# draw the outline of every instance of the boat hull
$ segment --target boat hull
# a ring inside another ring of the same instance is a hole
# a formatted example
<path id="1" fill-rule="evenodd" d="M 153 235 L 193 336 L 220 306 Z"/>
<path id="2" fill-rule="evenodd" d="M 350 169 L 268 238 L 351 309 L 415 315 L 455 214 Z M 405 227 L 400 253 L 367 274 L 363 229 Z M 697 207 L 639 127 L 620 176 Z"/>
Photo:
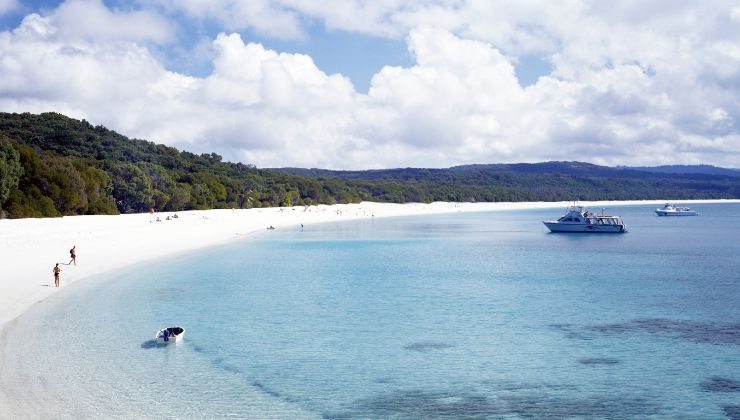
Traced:
<path id="1" fill-rule="evenodd" d="M 184 329 L 176 333 L 171 333 L 165 340 L 164 330 L 166 329 L 162 329 L 155 335 L 155 339 L 157 343 L 162 345 L 176 343 L 180 342 L 183 338 L 185 333 Z"/>
<path id="2" fill-rule="evenodd" d="M 550 222 L 545 221 L 544 223 L 552 233 L 626 233 L 626 228 L 622 225 L 609 225 L 585 224 Z"/>
<path id="3" fill-rule="evenodd" d="M 165 341 L 164 338 L 159 337 L 156 339 L 157 343 L 162 345 L 169 344 L 174 344 L 180 342 L 182 339 L 182 335 L 183 334 L 172 337 L 169 338 L 169 341 Z"/>

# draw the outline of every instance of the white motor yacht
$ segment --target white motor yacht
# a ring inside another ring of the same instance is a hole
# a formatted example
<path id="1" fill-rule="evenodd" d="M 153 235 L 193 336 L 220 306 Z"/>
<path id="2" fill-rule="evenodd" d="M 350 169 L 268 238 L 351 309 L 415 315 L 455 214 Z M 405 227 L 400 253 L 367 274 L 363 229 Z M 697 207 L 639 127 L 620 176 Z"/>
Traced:
<path id="1" fill-rule="evenodd" d="M 682 207 L 674 206 L 670 203 L 666 203 L 663 208 L 656 209 L 655 213 L 659 216 L 697 216 L 698 212 L 690 210 L 690 208 L 686 207 Z"/>
<path id="2" fill-rule="evenodd" d="M 586 210 L 581 206 L 571 206 L 565 215 L 557 220 L 543 221 L 551 232 L 578 233 L 623 233 L 628 230 L 620 216 L 597 215 Z"/>

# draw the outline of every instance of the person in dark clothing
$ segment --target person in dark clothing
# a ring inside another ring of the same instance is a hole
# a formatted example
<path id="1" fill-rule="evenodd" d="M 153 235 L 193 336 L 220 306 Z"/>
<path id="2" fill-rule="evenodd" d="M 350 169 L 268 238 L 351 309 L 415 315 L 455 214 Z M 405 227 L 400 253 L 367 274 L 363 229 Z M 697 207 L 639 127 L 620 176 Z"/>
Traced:
<path id="1" fill-rule="evenodd" d="M 71 259 L 69 264 L 68 265 L 72 263 L 76 266 L 76 245 L 74 245 L 72 249 L 69 250 Z"/>
<path id="2" fill-rule="evenodd" d="M 61 268 L 59 267 L 59 263 L 56 263 L 55 267 L 53 269 L 55 285 L 55 287 L 59 287 L 60 281 L 60 276 Z"/>

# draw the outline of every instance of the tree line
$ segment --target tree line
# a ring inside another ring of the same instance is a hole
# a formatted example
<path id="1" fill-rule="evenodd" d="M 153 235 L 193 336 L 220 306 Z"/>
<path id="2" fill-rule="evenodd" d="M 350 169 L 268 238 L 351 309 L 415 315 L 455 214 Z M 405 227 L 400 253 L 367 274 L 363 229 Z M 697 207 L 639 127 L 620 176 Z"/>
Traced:
<path id="1" fill-rule="evenodd" d="M 130 139 L 106 128 L 53 113 L 37 114 L 4 114 L 0 115 L 0 210 L 5 217 L 50 217 L 67 215 L 132 213 L 150 211 L 178 211 L 191 209 L 244 208 L 344 203 L 358 202 L 366 198 L 341 180 L 319 180 L 257 169 L 251 165 L 223 162 L 220 156 L 214 153 L 198 155 L 142 140 Z"/>

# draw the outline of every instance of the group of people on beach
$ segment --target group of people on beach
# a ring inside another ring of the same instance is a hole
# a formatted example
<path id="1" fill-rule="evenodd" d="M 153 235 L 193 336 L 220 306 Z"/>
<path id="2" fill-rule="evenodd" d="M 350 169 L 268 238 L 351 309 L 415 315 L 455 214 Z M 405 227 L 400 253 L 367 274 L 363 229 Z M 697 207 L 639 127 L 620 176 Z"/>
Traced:
<path id="1" fill-rule="evenodd" d="M 179 216 L 175 213 L 171 216 L 166 216 L 165 220 L 169 221 L 170 220 L 179 218 Z M 162 219 L 158 216 L 157 215 L 156 220 L 150 220 L 150 223 L 157 222 L 162 222 Z M 153 216 L 155 213 L 155 209 L 150 207 L 149 214 Z"/>
<path id="2" fill-rule="evenodd" d="M 172 216 L 167 215 L 165 220 L 169 221 L 170 220 L 179 218 L 177 214 L 176 213 Z M 159 222 L 163 221 L 159 218 L 161 217 L 157 217 L 155 221 L 155 222 Z M 150 223 L 152 222 L 150 219 Z"/>
<path id="3" fill-rule="evenodd" d="M 60 263 L 57 262 L 53 269 L 55 288 L 60 286 L 60 274 L 61 272 Z M 76 267 L 76 245 L 73 245 L 69 252 L 71 257 L 70 261 L 66 265 L 74 264 Z"/>

